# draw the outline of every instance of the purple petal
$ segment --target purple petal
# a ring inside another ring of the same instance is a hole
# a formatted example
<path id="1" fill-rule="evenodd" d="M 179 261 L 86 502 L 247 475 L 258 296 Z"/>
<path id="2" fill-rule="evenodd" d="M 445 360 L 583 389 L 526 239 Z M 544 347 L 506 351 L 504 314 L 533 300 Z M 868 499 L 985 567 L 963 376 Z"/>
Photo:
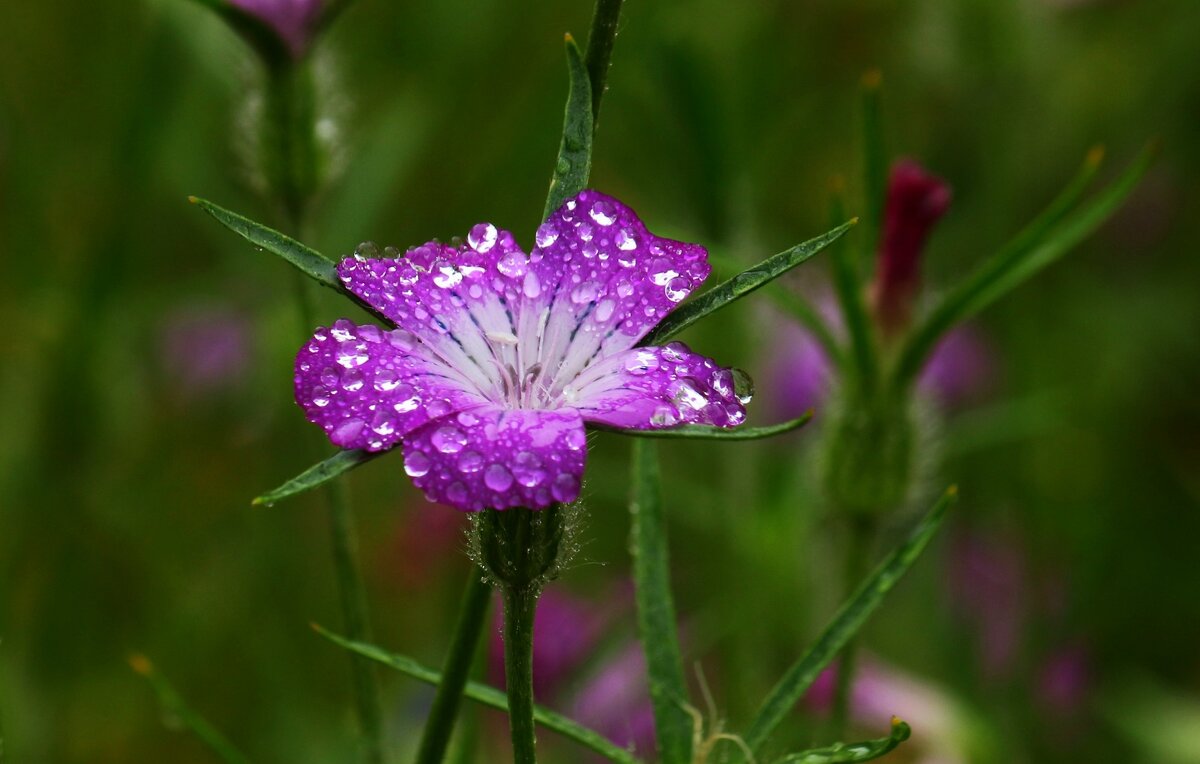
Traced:
<path id="1" fill-rule="evenodd" d="M 630 348 L 706 279 L 710 271 L 705 248 L 654 236 L 631 209 L 613 198 L 587 189 L 556 210 L 538 230 L 528 272 L 523 279 L 522 337 L 540 337 L 539 358 L 546 369 L 556 369 L 555 379 L 564 385 L 596 358 L 611 355 Z"/>
<path id="2" fill-rule="evenodd" d="M 295 364 L 295 397 L 310 421 L 323 427 L 333 443 L 342 448 L 363 448 L 376 451 L 392 447 L 407 433 L 429 420 L 486 402 L 462 375 L 432 355 L 405 330 L 385 331 L 374 325 L 359 326 L 343 318 L 328 329 L 321 327 L 299 352 Z"/>
<path id="3" fill-rule="evenodd" d="M 739 425 L 746 419 L 745 407 L 736 394 L 733 372 L 694 352 L 681 342 L 673 342 L 661 347 L 633 348 L 587 368 L 567 390 L 567 401 L 588 421 L 624 428 L 655 429 L 682 424 L 706 424 L 727 427 Z"/>
<path id="4" fill-rule="evenodd" d="M 484 406 L 433 421 L 404 438 L 405 470 L 429 499 L 471 511 L 517 507 L 542 509 L 556 502 L 567 503 L 577 499 L 586 456 L 586 437 L 579 413 L 573 410 L 504 409 L 496 406 Z"/>
<path id="5" fill-rule="evenodd" d="M 510 399 L 515 386 L 516 369 L 522 368 L 516 323 L 528 261 L 510 233 L 485 222 L 472 227 L 465 244 L 456 248 L 434 242 L 410 249 L 402 258 L 367 259 L 345 258 L 338 266 L 339 276 L 348 289 L 414 336 L 432 352 L 471 380 L 480 392 L 497 402 Z M 536 346 L 536 336 L 520 342 L 523 353 Z"/>
<path id="6" fill-rule="evenodd" d="M 230 0 L 231 4 L 258 18 L 271 27 L 286 44 L 294 57 L 300 58 L 307 49 L 323 5 L 323 0 Z"/>

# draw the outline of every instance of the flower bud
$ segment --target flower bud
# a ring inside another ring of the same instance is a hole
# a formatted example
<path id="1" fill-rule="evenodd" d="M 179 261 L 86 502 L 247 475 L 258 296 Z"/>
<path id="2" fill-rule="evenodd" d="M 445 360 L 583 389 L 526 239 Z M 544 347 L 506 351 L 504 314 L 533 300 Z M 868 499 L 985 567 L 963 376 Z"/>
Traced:
<path id="1" fill-rule="evenodd" d="M 875 283 L 871 292 L 876 318 L 885 334 L 892 334 L 908 325 L 914 298 L 919 287 L 921 253 L 932 227 L 947 210 L 951 200 L 951 190 L 947 183 L 911 160 L 901 160 L 893 166 L 889 182 Z"/>
<path id="2" fill-rule="evenodd" d="M 324 0 L 229 0 L 230 4 L 263 22 L 280 38 L 294 59 L 302 58 L 308 51 L 312 43 L 324 5 Z"/>

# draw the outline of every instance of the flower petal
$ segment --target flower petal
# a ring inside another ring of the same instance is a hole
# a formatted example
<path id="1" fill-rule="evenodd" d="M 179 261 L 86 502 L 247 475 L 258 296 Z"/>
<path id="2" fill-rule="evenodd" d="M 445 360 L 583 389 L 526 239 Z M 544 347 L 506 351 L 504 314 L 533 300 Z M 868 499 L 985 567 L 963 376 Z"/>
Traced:
<path id="1" fill-rule="evenodd" d="M 401 258 L 345 258 L 338 266 L 339 276 L 348 289 L 409 332 L 447 364 L 463 372 L 483 394 L 496 401 L 507 399 L 514 388 L 514 380 L 522 360 L 517 342 L 517 309 L 528 261 L 511 234 L 486 222 L 472 227 L 465 244 L 457 248 L 434 242 L 412 248 Z"/>
<path id="2" fill-rule="evenodd" d="M 295 366 L 295 397 L 310 421 L 323 427 L 334 444 L 342 448 L 362 448 L 376 452 L 393 446 L 408 432 L 434 418 L 486 402 L 466 377 L 431 354 L 405 330 L 385 331 L 374 325 L 357 325 L 343 318 L 328 328 L 320 327 L 297 355 Z"/>
<path id="3" fill-rule="evenodd" d="M 556 210 L 538 230 L 528 272 L 524 281 L 519 336 L 523 342 L 539 343 L 538 359 L 546 373 L 546 391 L 552 399 L 588 364 L 630 348 L 706 278 L 711 270 L 704 247 L 653 236 L 632 209 L 612 198 L 587 189 Z"/>
<path id="4" fill-rule="evenodd" d="M 586 436 L 579 413 L 572 410 L 503 409 L 495 406 L 484 406 L 432 421 L 409 435 L 404 442 L 405 470 L 431 501 L 441 502 L 469 511 L 518 507 L 542 509 L 556 502 L 567 503 L 578 498 L 586 453 Z"/>
<path id="5" fill-rule="evenodd" d="M 738 399 L 733 372 L 694 352 L 681 342 L 673 342 L 661 347 L 632 348 L 589 367 L 564 391 L 568 404 L 578 410 L 585 420 L 622 428 L 655 429 L 682 424 L 706 424 L 725 427 L 737 426 L 744 422 L 746 414 L 743 401 Z"/>

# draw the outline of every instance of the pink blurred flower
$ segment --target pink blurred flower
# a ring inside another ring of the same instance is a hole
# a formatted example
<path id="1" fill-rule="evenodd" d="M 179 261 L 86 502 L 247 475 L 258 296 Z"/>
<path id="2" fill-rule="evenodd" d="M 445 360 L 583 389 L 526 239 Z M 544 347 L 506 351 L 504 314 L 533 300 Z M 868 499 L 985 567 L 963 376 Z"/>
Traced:
<path id="1" fill-rule="evenodd" d="M 165 318 L 159 339 L 160 355 L 162 366 L 175 385 L 186 397 L 197 397 L 218 392 L 232 387 L 241 381 L 247 371 L 251 355 L 250 327 L 246 319 L 235 311 L 222 307 L 190 307 L 178 310 Z"/>
<path id="2" fill-rule="evenodd" d="M 301 58 L 308 50 L 324 5 L 324 0 L 229 0 L 230 4 L 254 16 L 270 26 L 285 44 L 295 58 Z"/>

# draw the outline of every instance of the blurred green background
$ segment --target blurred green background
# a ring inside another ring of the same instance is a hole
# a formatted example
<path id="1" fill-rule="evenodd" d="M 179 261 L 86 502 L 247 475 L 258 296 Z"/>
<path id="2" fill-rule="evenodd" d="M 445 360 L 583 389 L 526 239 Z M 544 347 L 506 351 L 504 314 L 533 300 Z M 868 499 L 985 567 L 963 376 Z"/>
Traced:
<path id="1" fill-rule="evenodd" d="M 917 730 L 895 761 L 1200 762 L 1200 262 L 1194 255 L 1200 234 L 1200 5 L 1193 0 L 1087 2 L 1062 0 L 721 2 L 628 0 L 599 128 L 592 185 L 633 205 L 652 228 L 749 263 L 827 229 L 830 177 L 858 178 L 857 84 L 867 69 L 883 69 L 888 150 L 917 158 L 952 183 L 956 197 L 927 254 L 928 282 L 934 294 L 992 251 L 1053 196 L 1097 142 L 1119 168 L 1150 138 L 1162 140 L 1160 159 L 1125 208 L 1085 245 L 977 321 L 994 357 L 987 391 L 939 419 L 932 492 L 956 481 L 963 497 L 942 535 L 866 630 L 870 659 L 908 677 L 897 709 Z M 309 330 L 298 323 L 287 265 L 250 249 L 185 201 L 193 193 L 267 222 L 273 214 L 251 187 L 242 134 L 259 73 L 244 44 L 197 4 L 178 0 L 0 4 L 0 297 L 0 715 L 1 760 L 17 762 L 210 762 L 213 756 L 170 724 L 126 657 L 144 652 L 195 706 L 259 762 L 351 761 L 354 742 L 346 655 L 308 630 L 309 621 L 339 627 L 324 506 L 312 497 L 251 509 L 249 499 L 309 465 L 308 425 L 291 400 L 291 359 Z M 565 85 L 561 34 L 586 35 L 590 3 L 359 0 L 333 28 L 317 55 L 332 97 L 323 105 L 340 135 L 341 170 L 317 205 L 310 242 L 328 255 L 346 255 L 363 239 L 405 247 L 488 220 L 532 238 L 559 138 Z M 690 661 L 701 661 L 722 715 L 736 731 L 837 604 L 836 540 L 812 477 L 821 413 L 812 427 L 780 443 L 663 445 L 676 591 Z M 438 665 L 467 568 L 454 511 L 426 504 L 391 457 L 357 471 L 351 479 L 377 642 Z M 626 440 L 595 437 L 585 494 L 590 512 L 581 559 L 555 587 L 600 604 L 627 581 Z M 759 424 L 772 420 L 762 373 L 778 350 L 777 318 L 751 299 L 686 337 L 697 349 L 760 376 Z M 383 674 L 389 738 L 397 758 L 413 744 L 430 693 L 399 675 Z M 504 761 L 507 736 L 492 718 L 480 726 L 480 761 Z M 820 721 L 799 708 L 786 742 L 822 742 Z M 577 761 L 576 750 L 545 733 L 546 761 Z M 951 710 L 926 726 L 903 702 Z M 823 281 L 821 258 L 801 268 L 800 285 Z M 331 295 L 319 312 L 327 322 L 351 310 Z M 613 627 L 610 642 L 630 638 L 628 618 Z M 861 731 L 882 735 L 886 716 Z"/>

